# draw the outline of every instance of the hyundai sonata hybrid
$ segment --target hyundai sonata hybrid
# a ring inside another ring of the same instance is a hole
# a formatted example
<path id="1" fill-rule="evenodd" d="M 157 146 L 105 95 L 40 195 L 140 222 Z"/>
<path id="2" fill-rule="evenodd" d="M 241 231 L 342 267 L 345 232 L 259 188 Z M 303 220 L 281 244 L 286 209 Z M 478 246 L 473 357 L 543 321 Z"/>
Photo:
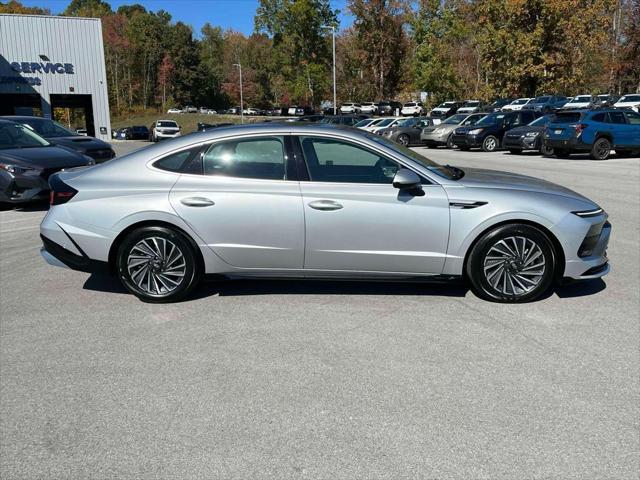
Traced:
<path id="1" fill-rule="evenodd" d="M 142 149 L 99 166 L 56 174 L 51 179 L 51 208 L 41 224 L 42 256 L 51 264 L 89 272 L 104 271 L 116 274 L 131 293 L 148 302 L 170 302 L 184 297 L 206 273 L 232 277 L 354 279 L 414 281 L 467 279 L 476 295 L 491 301 L 522 302 L 536 299 L 561 279 L 593 279 L 610 271 L 606 253 L 611 227 L 602 208 L 580 194 L 549 182 L 511 173 L 440 165 L 384 137 L 344 127 L 294 123 L 232 126 L 194 134 Z"/>

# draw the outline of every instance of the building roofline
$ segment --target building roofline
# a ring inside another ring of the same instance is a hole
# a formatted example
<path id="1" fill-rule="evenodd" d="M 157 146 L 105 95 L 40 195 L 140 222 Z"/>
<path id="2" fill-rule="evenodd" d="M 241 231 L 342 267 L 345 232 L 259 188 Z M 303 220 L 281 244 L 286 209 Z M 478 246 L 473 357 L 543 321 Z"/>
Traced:
<path id="1" fill-rule="evenodd" d="M 49 15 L 27 14 L 5 13 L 0 13 L 0 17 L 30 17 L 43 18 L 60 19 L 85 20 L 96 21 L 100 21 L 100 18 L 90 17 L 60 16 L 62 15 Z"/>

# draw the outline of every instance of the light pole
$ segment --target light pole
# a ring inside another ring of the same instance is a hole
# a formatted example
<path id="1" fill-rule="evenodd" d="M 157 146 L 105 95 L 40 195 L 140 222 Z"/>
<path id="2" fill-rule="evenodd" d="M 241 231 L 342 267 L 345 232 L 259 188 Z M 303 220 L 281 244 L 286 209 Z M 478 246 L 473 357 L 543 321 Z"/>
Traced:
<path id="1" fill-rule="evenodd" d="M 336 77 L 336 58 L 335 35 L 335 26 L 324 26 L 323 28 L 327 29 L 331 29 L 332 35 L 332 43 L 333 65 L 333 106 L 334 116 L 337 112 Z"/>
<path id="2" fill-rule="evenodd" d="M 242 67 L 240 62 L 233 65 L 239 68 L 239 72 L 240 94 L 240 107 L 241 121 L 242 125 L 244 123 L 243 104 L 243 94 L 242 73 Z"/>

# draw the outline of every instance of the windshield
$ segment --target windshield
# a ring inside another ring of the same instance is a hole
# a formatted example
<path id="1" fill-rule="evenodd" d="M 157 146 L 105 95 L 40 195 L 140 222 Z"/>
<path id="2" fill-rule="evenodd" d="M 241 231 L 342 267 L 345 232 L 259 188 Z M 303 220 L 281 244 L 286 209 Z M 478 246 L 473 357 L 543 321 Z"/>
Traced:
<path id="1" fill-rule="evenodd" d="M 386 126 L 390 124 L 396 120 L 397 119 L 390 118 L 386 118 L 388 119 L 385 119 L 376 124 L 376 126 Z"/>
<path id="2" fill-rule="evenodd" d="M 505 118 L 505 113 L 497 112 L 488 115 L 484 117 L 479 121 L 475 124 L 479 126 L 484 125 L 490 125 L 498 123 L 503 119 Z"/>
<path id="3" fill-rule="evenodd" d="M 640 95 L 626 95 L 621 98 L 620 98 L 619 102 L 640 102 Z"/>
<path id="4" fill-rule="evenodd" d="M 527 103 L 531 99 L 525 98 L 521 98 L 523 99 L 519 99 L 513 102 L 514 105 L 523 105 Z"/>
<path id="5" fill-rule="evenodd" d="M 418 119 L 414 118 L 408 118 L 406 119 L 401 120 L 395 125 L 402 127 L 409 127 L 414 125 L 417 123 Z"/>
<path id="6" fill-rule="evenodd" d="M 25 125 L 30 128 L 41 136 L 47 138 L 60 137 L 77 136 L 77 134 L 67 129 L 60 124 L 51 120 L 45 119 L 40 119 L 33 117 L 35 118 L 21 121 Z"/>
<path id="7" fill-rule="evenodd" d="M 589 96 L 577 96 L 572 100 L 568 103 L 580 103 L 591 102 L 591 97 Z"/>
<path id="8" fill-rule="evenodd" d="M 178 126 L 176 122 L 170 121 L 160 121 L 156 123 L 158 127 L 162 127 L 177 128 Z"/>
<path id="9" fill-rule="evenodd" d="M 448 167 L 443 166 L 427 158 L 413 150 L 403 146 L 382 136 L 367 134 L 367 138 L 396 152 L 405 157 L 407 157 L 425 168 L 441 177 L 452 180 L 457 178 L 461 178 L 462 171 Z M 460 176 L 456 172 L 461 172 Z"/>
<path id="10" fill-rule="evenodd" d="M 29 128 L 19 124 L 7 123 L 2 123 L 0 126 L 0 149 L 28 148 L 49 146 L 51 144 L 38 135 Z"/>
<path id="11" fill-rule="evenodd" d="M 461 114 L 456 114 L 446 119 L 446 120 L 440 123 L 444 124 L 452 124 L 456 125 L 464 121 L 467 117 L 467 115 Z"/>
<path id="12" fill-rule="evenodd" d="M 549 101 L 550 97 L 548 96 L 543 96 L 539 97 L 536 97 L 534 101 L 534 103 L 544 103 Z"/>
<path id="13" fill-rule="evenodd" d="M 536 119 L 528 124 L 530 126 L 545 126 L 550 123 L 551 119 L 550 115 L 546 115 Z"/>
<path id="14" fill-rule="evenodd" d="M 362 120 L 354 125 L 354 127 L 364 127 L 369 125 L 374 121 L 370 119 L 364 119 L 366 120 Z"/>

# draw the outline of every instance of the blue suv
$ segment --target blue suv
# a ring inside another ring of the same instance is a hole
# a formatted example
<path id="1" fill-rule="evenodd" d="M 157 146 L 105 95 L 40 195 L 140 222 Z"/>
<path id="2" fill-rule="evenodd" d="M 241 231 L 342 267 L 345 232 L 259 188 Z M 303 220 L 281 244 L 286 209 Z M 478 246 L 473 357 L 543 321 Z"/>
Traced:
<path id="1" fill-rule="evenodd" d="M 570 111 L 557 113 L 545 129 L 544 142 L 548 149 L 553 149 L 554 154 L 561 158 L 567 158 L 571 153 L 589 152 L 592 159 L 601 160 L 608 158 L 613 148 L 619 156 L 628 156 L 637 155 L 640 150 L 640 114 L 631 110 L 615 109 L 608 110 Z"/>

